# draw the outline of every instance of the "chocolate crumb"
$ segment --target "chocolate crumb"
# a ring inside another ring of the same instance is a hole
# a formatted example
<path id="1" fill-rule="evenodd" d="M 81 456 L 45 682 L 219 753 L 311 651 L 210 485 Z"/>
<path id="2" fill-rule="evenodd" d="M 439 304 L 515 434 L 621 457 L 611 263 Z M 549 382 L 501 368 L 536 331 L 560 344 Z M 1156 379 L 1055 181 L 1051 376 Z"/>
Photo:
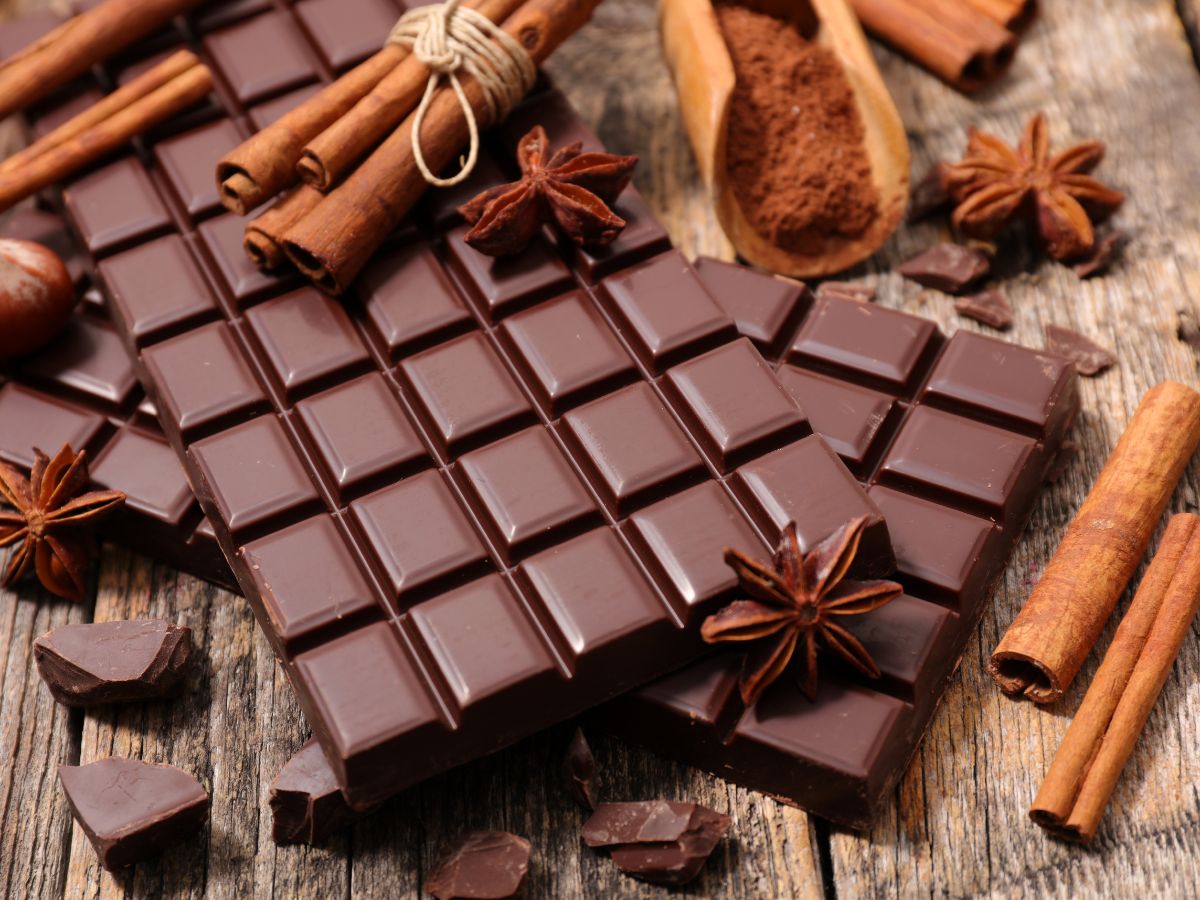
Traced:
<path id="1" fill-rule="evenodd" d="M 1094 376 L 1106 370 L 1115 363 L 1115 358 L 1111 352 L 1095 343 L 1085 336 L 1068 328 L 1048 323 L 1044 328 L 1046 350 L 1072 361 L 1081 375 Z"/>
<path id="2" fill-rule="evenodd" d="M 1005 296 L 997 290 L 988 290 L 955 300 L 955 309 L 960 315 L 999 330 L 1006 330 L 1012 326 L 1014 320 L 1012 308 Z"/>
<path id="3" fill-rule="evenodd" d="M 818 285 L 815 294 L 817 299 L 823 299 L 846 300 L 866 303 L 874 300 L 876 296 L 876 287 L 862 283 L 838 281 L 827 281 Z"/>
<path id="4" fill-rule="evenodd" d="M 105 704 L 142 701 L 166 697 L 176 693 L 188 671 L 192 656 L 191 629 L 160 620 L 147 619 L 63 625 L 39 637 L 34 643 L 34 654 L 39 673 L 58 702 L 75 707 L 88 707 Z"/>
<path id="5" fill-rule="evenodd" d="M 1074 272 L 1081 278 L 1086 278 L 1106 272 L 1119 254 L 1121 249 L 1127 238 L 1127 234 L 1119 229 L 1113 229 L 1095 240 L 1090 251 L 1081 257 L 1072 261 L 1071 266 Z"/>
<path id="6" fill-rule="evenodd" d="M 471 832 L 444 854 L 425 883 L 424 890 L 440 900 L 459 898 L 463 900 L 500 900 L 514 896 L 520 891 L 528 872 L 531 845 L 527 840 L 511 833 L 499 831 Z"/>
<path id="7" fill-rule="evenodd" d="M 600 803 L 584 826 L 582 836 L 590 848 L 609 848 L 611 860 L 626 874 L 651 883 L 666 885 L 681 885 L 695 878 L 730 826 L 730 817 L 692 802 L 643 801 L 618 803 Z"/>
<path id="8" fill-rule="evenodd" d="M 922 285 L 953 294 L 959 293 L 988 274 L 990 270 L 990 259 L 986 254 L 976 249 L 953 243 L 945 242 L 936 245 L 903 263 L 896 269 L 900 274 Z"/>
<path id="9" fill-rule="evenodd" d="M 347 803 L 325 754 L 316 739 L 310 739 L 283 767 L 271 785 L 269 803 L 272 814 L 272 837 L 276 844 L 317 844 L 360 817 Z"/>
<path id="10" fill-rule="evenodd" d="M 1062 477 L 1073 465 L 1078 455 L 1078 443 L 1069 439 L 1063 441 L 1046 475 L 1046 481 L 1052 484 L 1057 483 Z"/>
<path id="11" fill-rule="evenodd" d="M 946 187 L 944 172 L 948 164 L 944 162 L 938 162 L 933 165 L 920 180 L 911 187 L 907 219 L 909 223 L 920 221 L 940 212 L 948 211 L 951 205 L 951 197 Z"/>
<path id="12" fill-rule="evenodd" d="M 599 785 L 596 762 L 593 754 L 581 729 L 577 727 L 568 748 L 564 764 L 566 783 L 569 792 L 576 803 L 586 810 L 592 810 L 596 807 L 595 792 Z"/>

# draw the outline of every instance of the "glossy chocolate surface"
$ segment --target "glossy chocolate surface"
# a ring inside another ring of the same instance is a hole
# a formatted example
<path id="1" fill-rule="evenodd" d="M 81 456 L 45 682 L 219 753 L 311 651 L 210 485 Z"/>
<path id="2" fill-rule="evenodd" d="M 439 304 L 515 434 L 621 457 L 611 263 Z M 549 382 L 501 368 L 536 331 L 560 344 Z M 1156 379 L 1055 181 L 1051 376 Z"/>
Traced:
<path id="1" fill-rule="evenodd" d="M 740 659 L 735 653 L 712 657 L 610 703 L 596 714 L 605 726 L 631 740 L 741 784 L 765 791 L 845 825 L 865 828 L 898 780 L 913 753 L 1034 505 L 1034 500 L 1078 407 L 1076 377 L 1065 360 L 965 331 L 945 342 L 933 322 L 830 294 L 820 295 L 793 335 L 760 324 L 781 321 L 779 280 L 743 269 L 736 279 L 724 265 L 704 260 L 696 268 L 719 303 L 726 303 L 725 289 L 737 288 L 729 311 L 757 325 L 760 346 L 790 348 L 774 356 L 780 381 L 798 401 L 811 425 L 846 462 L 885 517 L 905 595 L 870 615 L 848 618 L 844 623 L 863 642 L 883 672 L 877 683 L 825 660 L 817 701 L 811 704 L 788 676 L 773 684 L 754 709 L 744 709 L 737 690 Z M 739 468 L 734 489 L 758 516 L 784 522 L 801 497 L 810 471 L 797 444 Z M 720 591 L 720 575 L 694 559 L 671 568 L 672 578 L 687 593 L 706 583 Z M 661 540 L 643 519 L 649 510 L 630 521 L 642 540 Z"/>
<path id="2" fill-rule="evenodd" d="M 250 268 L 238 245 L 243 222 L 216 209 L 212 165 L 263 105 L 301 90 L 364 53 L 352 21 L 315 31 L 329 4 L 305 1 L 232 21 L 204 35 L 200 48 L 217 67 L 220 100 L 228 115 L 171 130 L 151 142 L 130 204 L 74 220 L 100 260 L 98 275 L 170 440 L 174 441 L 236 574 L 297 687 L 307 714 L 352 804 L 359 807 L 633 687 L 703 652 L 694 626 L 729 589 L 687 555 L 684 536 L 766 545 L 779 527 L 766 509 L 792 508 L 807 544 L 840 524 L 839 506 L 872 516 L 872 565 L 889 571 L 893 558 L 882 517 L 834 454 L 822 447 L 796 403 L 667 239 L 636 192 L 622 199 L 631 227 L 612 247 L 587 253 L 546 236 L 518 258 L 494 261 L 464 244 L 464 226 L 430 207 L 391 241 L 344 303 Z M 790 447 L 804 448 L 813 472 L 802 491 L 762 485 L 755 495 L 734 485 L 743 469 Z M 518 113 L 545 122 L 556 145 L 584 128 L 557 92 L 542 92 Z M 708 523 L 660 514 L 644 533 L 630 521 L 704 488 Z M 511 180 L 509 132 L 495 134 L 488 158 Z M 130 179 L 128 159 L 93 174 L 108 191 Z M 134 386 L 96 399 L 143 416 Z M 171 218 L 167 232 L 146 217 L 148 183 Z M 355 3 L 346 15 L 379 15 L 378 3 Z"/>

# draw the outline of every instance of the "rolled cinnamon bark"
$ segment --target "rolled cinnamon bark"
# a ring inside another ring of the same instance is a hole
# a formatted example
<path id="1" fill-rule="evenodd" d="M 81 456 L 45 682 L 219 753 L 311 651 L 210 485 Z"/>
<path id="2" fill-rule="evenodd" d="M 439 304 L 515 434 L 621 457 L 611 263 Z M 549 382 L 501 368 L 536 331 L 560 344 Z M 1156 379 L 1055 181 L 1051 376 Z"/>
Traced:
<path id="1" fill-rule="evenodd" d="M 314 137 L 304 149 L 295 168 L 301 180 L 325 192 L 341 180 L 415 109 L 425 89 L 429 74 L 429 67 L 414 57 L 410 56 L 389 73 L 347 112 Z M 469 0 L 463 6 L 475 9 L 493 22 L 501 22 L 517 10 L 525 0 Z"/>
<path id="2" fill-rule="evenodd" d="M 38 155 L 21 166 L 0 172 L 0 213 L 16 203 L 113 151 L 137 135 L 185 110 L 207 96 L 212 87 L 211 73 L 205 65 L 195 65 L 153 91 L 61 144 Z"/>
<path id="3" fill-rule="evenodd" d="M 40 139 L 0 162 L 0 173 L 20 168 L 36 157 L 63 144 L 156 90 L 201 62 L 191 51 L 181 50 L 118 89 Z"/>
<path id="4" fill-rule="evenodd" d="M 282 268 L 289 262 L 282 245 L 283 236 L 291 226 L 314 208 L 322 198 L 322 194 L 310 185 L 300 185 L 281 201 L 247 224 L 243 246 L 249 258 L 262 270 L 270 271 Z"/>
<path id="5" fill-rule="evenodd" d="M 1016 39 L 1012 33 L 961 0 L 849 0 L 866 29 L 958 89 L 967 92 L 978 90 L 996 79 L 1011 63 L 1016 51 Z"/>
<path id="6" fill-rule="evenodd" d="M 1088 843 L 1094 836 L 1117 781 L 1172 666 L 1200 602 L 1200 516 L 1183 514 L 1172 517 L 1161 544 L 1071 725 L 1029 812 L 1034 822 L 1061 838 Z"/>
<path id="7" fill-rule="evenodd" d="M 1090 651 L 1137 566 L 1177 483 L 1200 441 L 1200 392 L 1167 380 L 1147 392 L 1026 603 L 992 655 L 987 670 L 1005 693 L 1045 704 L 1059 699 Z"/>
<path id="8" fill-rule="evenodd" d="M 284 245 L 289 258 L 316 286 L 332 294 L 343 293 L 367 261 L 410 210 L 427 186 L 417 167 L 412 150 L 412 115 L 346 179 L 286 233 Z M 536 64 L 542 62 L 566 38 L 585 23 L 600 0 L 529 0 L 504 22 L 503 29 L 520 41 Z M 432 171 L 443 169 L 460 151 L 468 139 L 468 127 L 453 90 L 445 86 L 438 91 L 425 116 L 421 137 L 424 158 Z M 463 78 L 463 89 L 482 129 L 491 123 L 481 87 L 472 77 Z"/>
<path id="9" fill-rule="evenodd" d="M 1008 30 L 1018 33 L 1025 30 L 1037 15 L 1037 0 L 966 0 L 967 4 L 984 14 Z"/>
<path id="10" fill-rule="evenodd" d="M 71 19 L 0 64 L 0 119 L 22 110 L 114 54 L 164 25 L 175 16 L 199 4 L 202 0 L 109 0 Z"/>

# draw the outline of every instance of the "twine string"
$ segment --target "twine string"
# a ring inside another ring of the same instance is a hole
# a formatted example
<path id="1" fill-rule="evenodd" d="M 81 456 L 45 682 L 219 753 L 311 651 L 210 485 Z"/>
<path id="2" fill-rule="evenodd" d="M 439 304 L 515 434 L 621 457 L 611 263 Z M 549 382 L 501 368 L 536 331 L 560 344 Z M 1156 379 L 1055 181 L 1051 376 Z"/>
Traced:
<path id="1" fill-rule="evenodd" d="M 530 56 L 518 41 L 476 10 L 460 7 L 462 0 L 448 0 L 440 4 L 414 8 L 404 14 L 392 29 L 387 42 L 405 45 L 430 71 L 425 91 L 414 115 L 412 145 L 417 166 L 426 183 L 440 187 L 454 186 L 467 178 L 476 164 L 480 144 L 478 122 L 460 81 L 460 72 L 474 77 L 481 86 L 491 122 L 501 121 L 532 87 L 536 77 L 536 69 Z M 454 90 L 468 126 L 470 138 L 468 155 L 458 172 L 449 178 L 440 178 L 430 171 L 425 161 L 420 138 L 424 117 L 443 78 L 447 79 Z"/>

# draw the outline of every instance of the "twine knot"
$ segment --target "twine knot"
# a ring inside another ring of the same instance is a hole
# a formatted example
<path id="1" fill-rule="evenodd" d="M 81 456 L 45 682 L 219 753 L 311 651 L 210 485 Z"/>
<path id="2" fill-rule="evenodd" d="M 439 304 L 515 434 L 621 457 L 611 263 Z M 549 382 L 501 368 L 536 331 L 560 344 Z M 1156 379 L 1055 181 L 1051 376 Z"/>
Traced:
<path id="1" fill-rule="evenodd" d="M 417 166 L 426 183 L 441 187 L 453 186 L 468 177 L 476 164 L 479 148 L 478 122 L 460 82 L 460 72 L 475 78 L 482 88 L 491 122 L 500 121 L 533 86 L 536 76 L 535 64 L 520 43 L 476 10 L 460 7 L 462 0 L 447 0 L 440 4 L 415 8 L 405 13 L 392 29 L 387 41 L 409 47 L 414 55 L 431 70 L 425 91 L 414 117 L 412 145 Z M 470 139 L 468 155 L 458 173 L 449 178 L 439 178 L 428 169 L 421 147 L 420 134 L 425 114 L 443 77 L 450 81 L 468 125 Z"/>

